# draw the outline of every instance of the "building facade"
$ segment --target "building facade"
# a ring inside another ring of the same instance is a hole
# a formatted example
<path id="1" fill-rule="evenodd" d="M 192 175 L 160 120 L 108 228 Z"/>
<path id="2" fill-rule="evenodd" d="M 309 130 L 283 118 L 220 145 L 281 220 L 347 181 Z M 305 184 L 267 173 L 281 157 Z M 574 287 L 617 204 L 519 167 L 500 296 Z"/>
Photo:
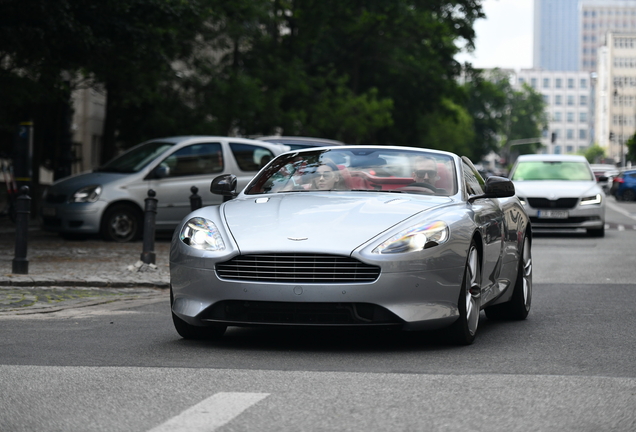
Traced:
<path id="1" fill-rule="evenodd" d="M 542 136 L 543 152 L 551 154 L 564 154 L 575 153 L 588 147 L 592 142 L 591 129 L 592 85 L 589 72 L 577 71 L 551 71 L 531 69 L 523 69 L 515 75 L 514 84 L 516 88 L 521 88 L 525 83 L 541 94 L 545 103 L 546 101 L 549 125 Z"/>
<path id="2" fill-rule="evenodd" d="M 579 0 L 535 0 L 534 4 L 533 59 L 533 69 L 539 69 L 557 71 L 573 71 L 579 69 L 579 17 L 578 12 Z"/>
<path id="3" fill-rule="evenodd" d="M 604 47 L 599 48 L 596 90 L 595 125 L 595 141 L 606 150 L 606 155 L 621 166 L 625 165 L 625 157 L 627 150 L 624 145 L 627 141 L 636 131 L 636 32 L 632 33 L 609 33 L 606 37 L 606 43 Z"/>
<path id="4" fill-rule="evenodd" d="M 608 33 L 623 33 L 636 32 L 636 0 L 580 0 L 579 14 L 580 55 L 579 53 L 580 62 L 578 69 L 592 72 L 597 70 L 599 49 L 606 45 L 606 38 Z"/>

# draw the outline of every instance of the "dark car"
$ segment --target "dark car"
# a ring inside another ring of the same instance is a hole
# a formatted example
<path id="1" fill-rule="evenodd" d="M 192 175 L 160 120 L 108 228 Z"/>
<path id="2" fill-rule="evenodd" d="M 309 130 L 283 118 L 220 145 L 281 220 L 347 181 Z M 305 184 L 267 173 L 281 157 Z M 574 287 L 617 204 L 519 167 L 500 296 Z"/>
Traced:
<path id="1" fill-rule="evenodd" d="M 631 170 L 627 170 L 620 173 L 614 178 L 610 192 L 618 201 L 636 201 L 636 169 Z"/>
<path id="2" fill-rule="evenodd" d="M 345 145 L 345 143 L 339 141 L 321 138 L 292 136 L 267 136 L 256 138 L 260 141 L 283 144 L 289 146 L 291 150 L 298 150 L 308 148 L 319 147 L 334 146 Z"/>

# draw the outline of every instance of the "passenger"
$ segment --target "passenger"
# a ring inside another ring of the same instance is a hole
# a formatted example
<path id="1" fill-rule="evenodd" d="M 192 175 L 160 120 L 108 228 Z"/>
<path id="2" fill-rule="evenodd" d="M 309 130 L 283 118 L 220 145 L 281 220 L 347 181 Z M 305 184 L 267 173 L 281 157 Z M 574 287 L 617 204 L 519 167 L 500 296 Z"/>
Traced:
<path id="1" fill-rule="evenodd" d="M 432 157 L 424 156 L 419 156 L 415 158 L 412 176 L 414 180 L 414 183 L 409 184 L 408 187 L 422 187 L 427 188 L 436 193 L 443 193 L 444 191 L 435 187 L 435 183 L 437 180 L 437 163 Z"/>
<path id="2" fill-rule="evenodd" d="M 323 161 L 317 168 L 315 173 L 313 182 L 312 182 L 314 190 L 345 190 L 346 188 L 344 180 L 337 166 L 331 161 Z"/>

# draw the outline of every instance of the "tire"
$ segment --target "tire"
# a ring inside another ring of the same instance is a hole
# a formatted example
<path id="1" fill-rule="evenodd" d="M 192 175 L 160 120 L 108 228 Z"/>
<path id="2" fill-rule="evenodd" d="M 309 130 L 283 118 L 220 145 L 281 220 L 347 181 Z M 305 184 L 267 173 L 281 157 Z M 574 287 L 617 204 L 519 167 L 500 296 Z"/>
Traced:
<path id="1" fill-rule="evenodd" d="M 459 317 L 447 330 L 450 341 L 458 345 L 469 345 L 473 343 L 476 337 L 479 321 L 481 297 L 481 266 L 479 254 L 474 239 L 470 244 L 461 288 L 458 303 Z"/>
<path id="2" fill-rule="evenodd" d="M 633 190 L 629 189 L 627 189 L 623 192 L 622 199 L 622 200 L 627 201 L 635 201 L 636 199 L 636 195 Z"/>
<path id="3" fill-rule="evenodd" d="M 140 211 L 131 205 L 125 204 L 117 204 L 107 210 L 102 218 L 101 227 L 101 235 L 105 240 L 123 243 L 139 239 L 142 232 L 142 216 Z"/>
<path id="4" fill-rule="evenodd" d="M 187 323 L 181 319 L 172 311 L 173 299 L 173 295 L 172 288 L 170 288 L 170 301 L 172 318 L 174 326 L 178 334 L 184 339 L 197 340 L 213 340 L 221 338 L 228 327 L 224 325 L 216 324 L 209 326 L 194 326 Z"/>
<path id="5" fill-rule="evenodd" d="M 532 297 L 532 261 L 530 240 L 525 236 L 520 257 L 517 276 L 511 299 L 507 302 L 485 308 L 485 314 L 489 319 L 498 320 L 523 320 L 527 318 L 531 307 Z"/>
<path id="6" fill-rule="evenodd" d="M 603 226 L 602 228 L 594 229 L 587 229 L 587 235 L 591 237 L 604 237 L 605 235 L 605 230 Z"/>

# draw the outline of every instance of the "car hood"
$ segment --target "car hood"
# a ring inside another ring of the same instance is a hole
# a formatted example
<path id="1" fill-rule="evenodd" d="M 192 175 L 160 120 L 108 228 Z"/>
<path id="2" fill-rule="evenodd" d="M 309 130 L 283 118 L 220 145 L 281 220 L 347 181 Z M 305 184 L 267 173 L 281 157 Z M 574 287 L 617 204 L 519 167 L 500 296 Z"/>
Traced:
<path id="1" fill-rule="evenodd" d="M 131 174 L 100 172 L 89 172 L 75 175 L 61 179 L 52 184 L 49 188 L 49 193 L 62 193 L 71 194 L 83 187 L 94 185 L 102 185 L 109 184 L 130 176 Z"/>
<path id="2" fill-rule="evenodd" d="M 595 181 L 567 181 L 543 180 L 541 181 L 514 181 L 516 195 L 527 198 L 532 198 L 537 197 L 553 199 L 573 197 L 579 197 L 591 195 L 598 193 L 602 193 L 602 191 Z"/>
<path id="3" fill-rule="evenodd" d="M 418 213 L 452 202 L 448 197 L 421 197 L 410 195 L 403 196 L 390 194 L 364 193 L 343 195 L 336 193 L 313 193 L 302 193 L 279 194 L 274 196 L 244 198 L 227 202 L 224 207 L 226 221 L 237 244 L 242 253 L 279 252 L 321 252 L 348 255 L 359 246 L 393 226 Z"/>

